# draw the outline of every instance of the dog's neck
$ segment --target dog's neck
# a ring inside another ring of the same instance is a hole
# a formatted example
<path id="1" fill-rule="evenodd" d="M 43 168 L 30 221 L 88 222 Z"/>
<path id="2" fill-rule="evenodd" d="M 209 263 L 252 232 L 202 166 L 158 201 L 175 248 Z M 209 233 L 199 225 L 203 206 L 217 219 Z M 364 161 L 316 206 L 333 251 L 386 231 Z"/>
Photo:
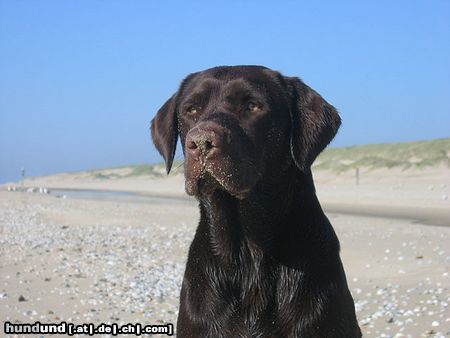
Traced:
<path id="1" fill-rule="evenodd" d="M 302 221 L 301 217 L 315 217 L 309 212 L 316 209 L 318 203 L 315 192 L 311 171 L 303 172 L 293 165 L 277 176 L 272 175 L 270 179 L 259 183 L 247 198 L 240 200 L 221 190 L 216 190 L 211 196 L 200 199 L 200 211 L 208 222 L 202 225 L 201 231 L 206 231 L 209 236 L 209 242 L 214 254 L 229 262 L 236 260 L 242 252 L 243 248 L 250 246 L 264 252 L 272 253 L 286 249 L 282 247 L 287 243 L 278 243 L 277 239 L 288 235 L 297 236 L 299 231 L 312 231 L 306 227 L 310 226 L 309 221 Z M 302 224 L 303 229 L 295 228 L 290 224 Z"/>

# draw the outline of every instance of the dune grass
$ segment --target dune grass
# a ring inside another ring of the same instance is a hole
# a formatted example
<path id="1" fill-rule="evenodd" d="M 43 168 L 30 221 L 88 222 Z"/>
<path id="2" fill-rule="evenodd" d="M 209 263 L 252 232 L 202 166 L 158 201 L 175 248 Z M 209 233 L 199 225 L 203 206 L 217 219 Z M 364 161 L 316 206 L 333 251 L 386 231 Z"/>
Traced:
<path id="1" fill-rule="evenodd" d="M 341 172 L 349 170 L 354 170 L 355 167 L 372 169 L 391 168 L 398 168 L 405 170 L 412 168 L 416 168 L 420 169 L 442 165 L 450 165 L 450 138 L 422 141 L 387 144 L 378 144 L 336 148 L 329 148 L 319 155 L 313 166 L 315 170 L 330 170 L 336 172 Z"/>
<path id="2" fill-rule="evenodd" d="M 165 176 L 166 172 L 165 164 L 161 163 L 157 164 L 142 164 L 130 166 L 131 172 L 125 176 L 128 177 L 139 176 L 143 175 Z M 172 166 L 171 173 L 177 173 L 183 171 L 182 165 L 182 161 L 174 161 Z"/>

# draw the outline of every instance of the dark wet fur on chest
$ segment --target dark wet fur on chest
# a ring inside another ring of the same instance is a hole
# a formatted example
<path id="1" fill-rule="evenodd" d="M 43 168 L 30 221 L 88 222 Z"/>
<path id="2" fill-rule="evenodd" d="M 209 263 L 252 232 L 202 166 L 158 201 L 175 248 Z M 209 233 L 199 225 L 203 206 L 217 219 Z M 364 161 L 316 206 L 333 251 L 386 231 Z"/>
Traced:
<path id="1" fill-rule="evenodd" d="M 338 256 L 339 244 L 332 228 L 319 212 L 302 212 L 298 205 L 282 217 L 286 205 L 297 203 L 310 210 L 316 210 L 318 202 L 304 203 L 292 191 L 292 197 L 278 200 L 277 207 L 262 208 L 260 202 L 249 204 L 237 201 L 225 193 L 216 193 L 211 200 L 200 202 L 201 221 L 190 250 L 181 300 L 184 310 L 179 322 L 183 328 L 184 313 L 190 318 L 191 324 L 196 323 L 201 327 L 207 323 L 208 333 L 204 336 L 219 337 L 355 337 L 359 331 L 355 325 L 353 303 L 348 291 L 342 266 Z M 187 331 L 187 336 L 194 336 L 196 324 L 189 327 L 194 331 Z M 348 307 L 349 316 L 339 312 L 343 307 Z M 257 222 L 262 222 L 268 231 L 262 231 Z M 298 227 L 298 219 L 303 219 L 304 227 Z M 331 321 L 332 325 L 324 326 L 325 321 Z M 260 195 L 258 199 L 263 200 L 269 197 Z M 299 196 L 309 193 L 300 190 Z"/>

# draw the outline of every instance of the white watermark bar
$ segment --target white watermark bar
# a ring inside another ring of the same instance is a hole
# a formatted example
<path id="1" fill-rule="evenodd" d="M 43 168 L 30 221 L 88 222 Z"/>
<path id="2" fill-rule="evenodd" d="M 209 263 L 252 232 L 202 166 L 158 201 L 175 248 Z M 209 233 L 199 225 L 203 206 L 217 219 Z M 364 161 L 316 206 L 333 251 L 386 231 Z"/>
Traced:
<path id="1" fill-rule="evenodd" d="M 109 324 L 103 323 L 98 324 L 88 323 L 80 324 L 68 323 L 64 321 L 57 323 L 42 323 L 38 321 L 31 323 L 12 323 L 7 320 L 4 324 L 4 334 L 42 334 L 69 335 L 71 336 L 76 334 L 93 335 L 99 334 L 122 335 L 126 334 L 140 336 L 140 335 L 157 334 L 172 336 L 174 333 L 174 325 L 171 323 L 160 325 L 143 325 L 139 323 L 129 323 L 120 325 L 116 323 Z"/>

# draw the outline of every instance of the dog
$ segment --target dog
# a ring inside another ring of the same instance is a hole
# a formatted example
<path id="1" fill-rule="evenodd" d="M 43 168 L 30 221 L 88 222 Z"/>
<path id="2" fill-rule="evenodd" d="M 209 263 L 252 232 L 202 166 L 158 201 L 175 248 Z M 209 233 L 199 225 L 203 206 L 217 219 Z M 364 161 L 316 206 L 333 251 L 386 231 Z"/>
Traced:
<path id="1" fill-rule="evenodd" d="M 171 170 L 177 142 L 180 137 L 185 159 L 184 165 L 185 187 L 187 194 L 195 196 L 199 203 L 200 221 L 190 248 L 181 290 L 177 329 L 177 337 L 361 337 L 354 306 L 339 253 L 339 241 L 316 196 L 311 170 L 312 162 L 334 137 L 341 123 L 337 110 L 298 78 L 285 76 L 264 66 L 221 66 L 191 74 L 183 80 L 178 90 L 159 110 L 151 122 L 151 133 L 154 144 L 165 161 L 167 173 Z"/>

